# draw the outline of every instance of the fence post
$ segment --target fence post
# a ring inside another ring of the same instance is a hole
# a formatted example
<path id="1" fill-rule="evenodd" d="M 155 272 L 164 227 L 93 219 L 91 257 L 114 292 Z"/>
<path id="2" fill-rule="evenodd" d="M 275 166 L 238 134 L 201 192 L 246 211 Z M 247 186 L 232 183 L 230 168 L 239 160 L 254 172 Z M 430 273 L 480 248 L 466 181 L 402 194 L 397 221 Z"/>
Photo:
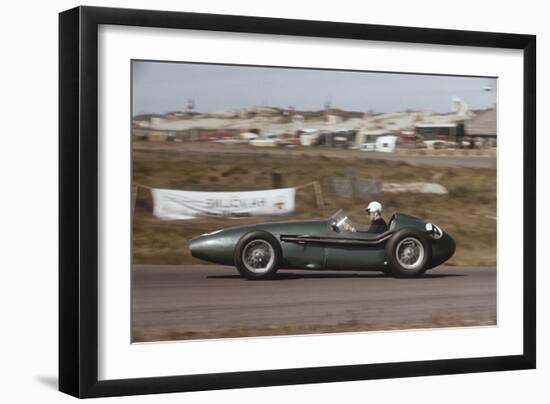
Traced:
<path id="1" fill-rule="evenodd" d="M 318 208 L 323 208 L 324 206 L 324 202 L 322 193 L 322 189 L 320 184 L 319 181 L 314 181 L 313 184 L 316 201 Z"/>

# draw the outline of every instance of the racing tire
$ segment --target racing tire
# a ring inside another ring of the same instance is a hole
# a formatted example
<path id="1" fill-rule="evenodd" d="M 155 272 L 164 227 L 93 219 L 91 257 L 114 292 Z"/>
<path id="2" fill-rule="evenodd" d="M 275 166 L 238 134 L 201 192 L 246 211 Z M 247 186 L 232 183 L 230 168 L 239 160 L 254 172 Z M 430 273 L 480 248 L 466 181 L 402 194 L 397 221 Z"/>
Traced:
<path id="1" fill-rule="evenodd" d="M 250 280 L 256 280 L 269 279 L 276 273 L 282 254 L 281 247 L 277 239 L 271 233 L 259 230 L 261 231 L 254 231 L 244 234 L 239 240 L 235 248 L 234 262 L 236 267 L 242 276 Z"/>
<path id="2" fill-rule="evenodd" d="M 432 254 L 431 243 L 423 233 L 413 228 L 403 228 L 395 233 L 388 241 L 385 248 L 389 270 L 394 277 L 404 278 L 417 277 L 422 275 L 428 269 Z"/>

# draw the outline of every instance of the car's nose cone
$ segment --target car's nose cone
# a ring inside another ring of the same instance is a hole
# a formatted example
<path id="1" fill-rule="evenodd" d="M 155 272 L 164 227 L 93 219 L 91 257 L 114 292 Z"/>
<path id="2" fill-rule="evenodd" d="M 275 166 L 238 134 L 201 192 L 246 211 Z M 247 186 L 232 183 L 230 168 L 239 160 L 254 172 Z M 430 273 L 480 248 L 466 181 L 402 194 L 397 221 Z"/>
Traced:
<path id="1" fill-rule="evenodd" d="M 209 248 L 209 243 L 207 238 L 203 236 L 199 236 L 192 239 L 189 243 L 189 249 L 192 256 L 196 258 L 208 260 L 207 256 Z"/>
<path id="2" fill-rule="evenodd" d="M 214 232 L 212 233 L 204 234 L 190 240 L 189 245 L 189 249 L 192 256 L 199 259 L 211 262 L 220 263 L 231 262 L 233 251 L 231 247 L 230 238 L 226 237 L 223 232 Z"/>

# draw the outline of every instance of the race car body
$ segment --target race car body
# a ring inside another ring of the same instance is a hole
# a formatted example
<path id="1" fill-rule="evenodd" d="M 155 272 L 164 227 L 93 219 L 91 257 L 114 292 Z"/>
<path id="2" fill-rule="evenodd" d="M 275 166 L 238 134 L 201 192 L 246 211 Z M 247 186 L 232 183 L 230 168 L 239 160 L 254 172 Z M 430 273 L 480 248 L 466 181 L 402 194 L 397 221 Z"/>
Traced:
<path id="1" fill-rule="evenodd" d="M 193 238 L 190 242 L 189 247 L 192 255 L 203 260 L 219 264 L 236 266 L 241 274 L 250 279 L 262 279 L 271 277 L 278 269 L 351 270 L 358 271 L 372 270 L 390 273 L 398 277 L 410 277 L 422 275 L 425 271 L 439 265 L 447 260 L 455 253 L 455 242 L 449 234 L 435 224 L 416 217 L 401 213 L 395 213 L 391 218 L 385 232 L 377 233 L 362 230 L 349 219 L 345 212 L 340 210 L 327 219 L 275 222 L 270 222 L 222 229 Z"/>

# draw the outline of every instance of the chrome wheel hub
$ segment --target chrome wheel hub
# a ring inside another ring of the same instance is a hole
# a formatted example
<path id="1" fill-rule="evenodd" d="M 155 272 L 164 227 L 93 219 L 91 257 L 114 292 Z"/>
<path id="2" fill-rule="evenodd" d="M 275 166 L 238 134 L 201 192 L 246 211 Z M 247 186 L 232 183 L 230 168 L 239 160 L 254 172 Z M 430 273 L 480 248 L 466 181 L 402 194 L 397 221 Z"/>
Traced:
<path id="1" fill-rule="evenodd" d="M 275 259 L 275 253 L 273 247 L 267 241 L 261 240 L 252 240 L 243 248 L 242 257 L 242 261 L 245 267 L 250 271 L 256 273 L 265 273 L 270 269 Z"/>
<path id="2" fill-rule="evenodd" d="M 424 258 L 425 253 L 424 248 L 422 244 L 417 238 L 411 237 L 407 237 L 399 242 L 396 248 L 396 257 L 399 263 L 404 269 L 411 270 L 417 269 L 421 265 Z"/>

